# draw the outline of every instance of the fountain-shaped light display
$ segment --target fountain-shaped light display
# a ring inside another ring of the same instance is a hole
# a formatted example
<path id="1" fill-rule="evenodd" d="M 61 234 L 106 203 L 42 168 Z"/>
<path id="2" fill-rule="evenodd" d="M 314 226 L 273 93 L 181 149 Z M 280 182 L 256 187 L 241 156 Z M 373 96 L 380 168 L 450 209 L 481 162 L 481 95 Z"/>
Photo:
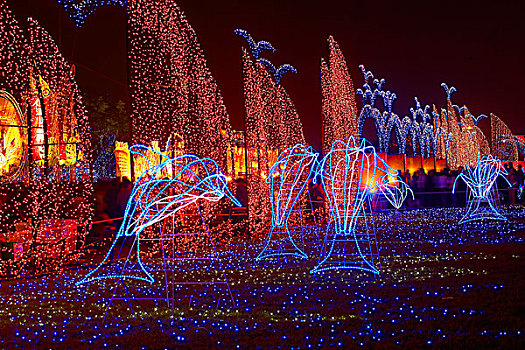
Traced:
<path id="1" fill-rule="evenodd" d="M 359 269 L 379 274 L 380 270 L 377 266 L 379 258 L 377 250 L 377 241 L 369 231 L 366 222 L 366 201 L 370 204 L 372 196 L 377 193 L 384 195 L 389 202 L 397 209 L 401 206 L 411 190 L 398 176 L 397 171 L 393 169 L 381 158 L 377 154 L 373 146 L 367 144 L 364 138 L 359 145 L 352 136 L 347 139 L 334 142 L 330 151 L 320 163 L 317 172 L 321 177 L 323 186 L 330 205 L 330 222 L 319 259 L 318 265 L 309 272 L 316 273 L 328 270 L 343 269 Z M 344 246 L 342 253 L 336 249 L 336 244 Z M 330 230 L 335 231 L 331 235 Z M 373 245 L 375 241 L 375 253 Z"/>
<path id="2" fill-rule="evenodd" d="M 496 209 L 496 195 L 497 191 L 496 180 L 500 175 L 508 182 L 505 176 L 508 174 L 501 164 L 499 160 L 490 155 L 478 159 L 477 165 L 473 167 L 467 165 L 462 173 L 459 174 L 454 183 L 452 193 L 455 193 L 456 182 L 460 179 L 464 181 L 468 188 L 468 196 L 465 215 L 459 220 L 458 225 L 472 221 L 487 219 L 507 221 L 507 219 Z M 486 202 L 486 206 L 482 205 Z"/>
<path id="3" fill-rule="evenodd" d="M 93 270 L 86 275 L 77 285 L 99 279 L 110 278 L 129 278 L 153 282 L 154 280 L 141 261 L 140 253 L 140 236 L 145 229 L 171 216 L 175 215 L 182 209 L 192 205 L 196 205 L 198 200 L 218 201 L 224 197 L 229 198 L 236 206 L 241 206 L 238 200 L 232 195 L 227 186 L 227 179 L 214 160 L 207 158 L 202 159 L 192 155 L 184 155 L 173 158 L 169 158 L 151 148 L 142 145 L 130 147 L 131 153 L 144 156 L 152 167 L 141 174 L 134 186 L 126 207 L 123 222 L 108 253 L 102 262 Z M 114 255 L 114 249 L 119 238 L 135 236 L 134 248 L 136 261 L 139 267 L 138 272 L 126 273 L 123 268 L 119 273 L 102 274 L 99 270 Z M 150 153 L 158 155 L 162 162 L 156 165 L 151 163 L 150 159 L 144 155 Z M 166 176 L 166 174 L 173 174 L 173 176 Z"/>
<path id="4" fill-rule="evenodd" d="M 298 204 L 300 207 L 300 198 L 308 182 L 312 177 L 315 171 L 318 154 L 313 149 L 302 144 L 298 144 L 289 148 L 282 152 L 275 163 L 270 170 L 267 180 L 272 213 L 272 227 L 269 231 L 265 245 L 256 259 L 258 260 L 269 257 L 287 255 L 296 256 L 302 258 L 308 258 L 304 251 L 299 247 L 292 236 L 288 223 L 293 210 Z M 302 226 L 297 233 L 302 236 L 304 234 Z M 276 244 L 277 248 L 271 249 L 272 242 Z M 286 248 L 287 243 L 292 248 Z"/>

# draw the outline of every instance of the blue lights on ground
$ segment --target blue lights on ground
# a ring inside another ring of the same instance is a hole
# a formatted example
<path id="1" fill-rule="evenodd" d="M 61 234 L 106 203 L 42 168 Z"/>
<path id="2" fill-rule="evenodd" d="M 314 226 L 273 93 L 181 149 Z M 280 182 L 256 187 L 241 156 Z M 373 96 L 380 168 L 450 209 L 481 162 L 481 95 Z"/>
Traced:
<path id="1" fill-rule="evenodd" d="M 515 243 L 524 241 L 511 233 L 524 225 L 521 210 L 506 209 L 505 214 L 510 220 L 501 227 L 503 238 L 495 236 L 489 229 L 473 239 L 472 245 L 450 245 L 459 214 L 451 210 L 439 211 L 440 222 L 432 222 L 433 210 L 385 214 L 381 241 L 383 274 L 381 280 L 371 279 L 368 273 L 356 271 L 350 280 L 339 278 L 326 279 L 312 278 L 307 270 L 315 264 L 314 259 L 295 261 L 266 261 L 264 266 L 252 264 L 257 245 L 240 245 L 225 253 L 223 261 L 229 274 L 235 275 L 230 280 L 238 301 L 237 309 L 225 304 L 218 307 L 207 298 L 206 291 L 195 288 L 190 291 L 200 303 L 187 307 L 188 293 L 180 289 L 174 319 L 164 303 L 146 305 L 132 315 L 125 303 L 115 304 L 106 323 L 102 324 L 103 311 L 110 294 L 111 279 L 79 289 L 75 287 L 77 271 L 66 271 L 61 275 L 50 275 L 37 278 L 2 282 L 2 306 L 0 320 L 10 326 L 1 328 L 0 347 L 9 347 L 12 340 L 20 347 L 120 347 L 127 344 L 162 347 L 206 347 L 243 348 L 272 346 L 281 348 L 353 347 L 376 343 L 389 347 L 399 345 L 418 347 L 455 345 L 459 347 L 504 345 L 515 348 L 523 338 L 519 322 L 505 322 L 513 317 L 510 305 L 518 298 L 519 282 L 509 276 L 507 268 L 502 275 L 492 274 L 502 265 L 519 264 L 521 260 L 515 247 L 500 251 L 500 245 L 492 245 L 494 251 L 475 250 L 479 243 Z M 388 215 L 396 215 L 396 225 L 392 222 Z M 403 253 L 399 247 L 409 247 Z M 130 281 L 139 285 L 141 281 Z"/>

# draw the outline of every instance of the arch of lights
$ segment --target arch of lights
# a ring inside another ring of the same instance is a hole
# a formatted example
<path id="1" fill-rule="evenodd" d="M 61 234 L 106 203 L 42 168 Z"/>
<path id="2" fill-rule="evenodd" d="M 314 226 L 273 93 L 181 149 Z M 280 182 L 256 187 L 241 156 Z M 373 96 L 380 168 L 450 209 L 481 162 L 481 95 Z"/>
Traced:
<path id="1" fill-rule="evenodd" d="M 445 91 L 447 98 L 447 108 L 443 108 L 440 113 L 435 106 L 422 106 L 417 97 L 415 97 L 415 107 L 409 109 L 411 116 L 400 117 L 391 110 L 397 94 L 383 88 L 385 83 L 384 79 L 374 79 L 373 73 L 360 66 L 364 79 L 363 87 L 356 91 L 362 98 L 362 107 L 358 120 L 358 129 L 360 137 L 363 137 L 363 128 L 365 121 L 369 118 L 373 119 L 377 134 L 379 148 L 379 152 L 391 153 L 389 149 L 391 142 L 390 138 L 393 130 L 397 140 L 399 154 L 408 154 L 406 146 L 409 141 L 412 145 L 412 155 L 429 158 L 446 159 L 449 168 L 454 169 L 476 164 L 478 154 L 487 155 L 491 152 L 489 143 L 477 123 L 487 115 L 482 114 L 477 117 L 471 114 L 466 106 L 460 107 L 451 102 L 452 94 L 456 91 L 455 87 L 441 84 Z M 503 135 L 511 133 L 502 122 L 493 117 L 492 120 L 493 140 L 498 132 L 501 140 Z M 512 143 L 499 142 L 502 147 L 513 147 Z M 376 106 L 378 98 L 383 99 L 383 108 Z M 375 85 L 374 89 L 371 84 Z"/>

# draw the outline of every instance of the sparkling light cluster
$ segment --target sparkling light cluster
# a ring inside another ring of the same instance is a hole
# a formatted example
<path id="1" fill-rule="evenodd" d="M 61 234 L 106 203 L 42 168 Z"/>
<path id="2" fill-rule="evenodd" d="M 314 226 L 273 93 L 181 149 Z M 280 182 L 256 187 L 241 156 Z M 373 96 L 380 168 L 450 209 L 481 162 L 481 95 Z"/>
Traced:
<path id="1" fill-rule="evenodd" d="M 182 137 L 186 153 L 191 153 L 201 157 L 211 157 L 226 170 L 227 150 L 231 137 L 231 129 L 228 115 L 215 79 L 211 75 L 195 32 L 180 9 L 173 1 L 167 0 L 152 1 L 138 0 L 128 4 L 128 25 L 130 86 L 132 99 L 132 135 L 134 143 L 148 145 L 155 141 L 164 146 L 168 139 L 176 133 Z"/>
<path id="2" fill-rule="evenodd" d="M 451 97 L 452 93 L 457 90 L 453 87 L 449 87 L 443 82 L 442 86 L 445 90 L 447 97 L 447 108 L 441 110 L 441 116 L 435 115 L 435 122 L 442 131 L 439 140 L 440 154 L 446 153 L 447 164 L 449 168 L 454 169 L 467 166 L 476 166 L 479 157 L 490 155 L 490 147 L 483 132 L 477 125 L 476 119 L 468 110 L 466 106 L 460 108 L 456 105 L 452 104 Z"/>
<path id="3" fill-rule="evenodd" d="M 254 232 L 263 232 L 267 230 L 266 226 L 269 220 L 271 211 L 268 195 L 268 185 L 265 180 L 268 176 L 269 171 L 276 159 L 276 155 L 285 149 L 299 143 L 304 143 L 304 138 L 302 125 L 293 103 L 282 85 L 277 83 L 261 62 L 252 60 L 249 53 L 243 49 L 243 79 L 246 116 L 245 123 L 246 133 L 245 131 L 246 148 L 249 150 L 246 161 L 252 173 L 247 174 L 249 199 L 248 206 L 248 213 L 251 227 Z"/>
<path id="4" fill-rule="evenodd" d="M 510 129 L 500 118 L 493 114 L 490 115 L 491 125 L 491 138 L 493 150 L 492 154 L 497 158 L 503 161 L 514 161 L 518 160 L 518 147 L 516 142 Z"/>
<path id="5" fill-rule="evenodd" d="M 358 124 L 358 111 L 355 99 L 355 92 L 345 59 L 340 49 L 338 44 L 331 35 L 328 39 L 330 51 L 328 61 L 321 59 L 321 78 L 323 125 L 322 141 L 323 145 L 323 154 L 327 154 L 336 140 L 343 139 L 352 136 L 356 139 L 359 139 Z"/>
<path id="6" fill-rule="evenodd" d="M 71 249 L 62 250 L 63 245 L 69 246 L 62 234 L 64 225 L 68 222 L 73 222 L 75 232 L 79 224 L 79 247 L 82 243 L 86 233 L 85 226 L 90 222 L 93 211 L 92 198 L 93 189 L 90 179 L 90 167 L 91 159 L 89 127 L 86 113 L 74 77 L 74 69 L 63 58 L 50 35 L 33 20 L 29 18 L 27 27 L 23 30 L 3 2 L 0 11 L 0 87 L 10 93 L 20 105 L 28 138 L 27 159 L 23 158 L 24 167 L 19 176 L 2 185 L 0 189 L 2 204 L 0 219 L 2 230 L 7 231 L 5 241 L 22 246 L 24 250 L 18 259 L 2 262 L 0 274 L 14 274 L 45 271 L 63 266 L 60 253 Z M 48 227 L 48 222 L 53 222 L 56 227 Z M 44 143 L 34 144 L 35 139 Z"/>

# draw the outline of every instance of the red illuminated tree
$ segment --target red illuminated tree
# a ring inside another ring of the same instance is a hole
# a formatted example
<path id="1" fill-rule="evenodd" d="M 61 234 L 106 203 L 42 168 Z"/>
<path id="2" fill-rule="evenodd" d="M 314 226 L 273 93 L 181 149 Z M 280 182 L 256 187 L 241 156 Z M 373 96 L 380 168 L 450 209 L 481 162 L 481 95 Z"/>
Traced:
<path id="1" fill-rule="evenodd" d="M 323 127 L 323 152 L 326 154 L 331 148 L 333 142 L 353 135 L 357 141 L 359 138 L 357 122 L 358 115 L 353 84 L 348 69 L 346 61 L 337 43 L 331 35 L 328 39 L 330 51 L 328 61 L 321 59 L 321 77 L 322 99 Z"/>
<path id="2" fill-rule="evenodd" d="M 186 153 L 192 153 L 201 157 L 211 157 L 226 170 L 226 153 L 231 131 L 228 114 L 218 87 L 209 69 L 195 32 L 188 22 L 183 12 L 173 1 L 167 0 L 152 1 L 136 0 L 128 4 L 129 24 L 129 56 L 130 82 L 132 101 L 132 136 L 135 143 L 149 144 L 153 141 L 159 141 L 163 146 L 171 136 L 176 133 L 182 136 Z"/>
<path id="3" fill-rule="evenodd" d="M 27 227 L 31 227 L 32 231 L 24 244 L 24 259 L 17 260 L 23 264 L 27 257 L 33 262 L 31 266 L 41 271 L 58 265 L 49 264 L 48 255 L 53 255 L 47 250 L 40 251 L 33 243 L 42 233 L 42 222 L 58 219 L 75 219 L 83 227 L 90 222 L 93 212 L 93 187 L 90 179 L 91 147 L 88 121 L 77 85 L 74 79 L 74 71 L 61 54 L 50 35 L 32 19 L 28 19 L 27 27 L 22 28 L 8 9 L 4 1 L 0 1 L 0 83 L 0 88 L 13 95 L 23 114 L 23 126 L 29 135 L 38 132 L 32 121 L 35 110 L 41 117 L 43 131 L 38 131 L 45 135 L 45 149 L 46 159 L 37 161 L 31 158 L 32 152 L 27 152 L 28 158 L 24 158 L 24 169 L 19 176 L 6 182 L 6 178 L 1 178 L 0 195 L 2 203 L 0 210 L 0 226 L 5 232 L 19 230 L 15 227 L 21 223 Z M 79 232 L 81 242 L 86 232 L 81 228 Z M 43 145 L 33 145 L 29 142 L 29 149 Z M 76 248 L 76 237 L 71 248 Z M 34 105 L 29 108 L 30 101 L 35 101 Z M 31 81 L 34 88 L 30 89 Z M 32 251 L 26 251 L 31 246 Z M 76 232 L 76 225 L 72 230 Z"/>
<path id="4" fill-rule="evenodd" d="M 278 153 L 297 143 L 304 143 L 303 129 L 299 117 L 292 101 L 283 86 L 277 83 L 262 63 L 253 60 L 246 50 L 243 50 L 243 78 L 246 116 L 245 123 L 248 172 L 249 214 L 252 223 L 259 222 L 268 222 L 270 207 L 266 179 L 269 170 L 277 158 Z"/>

